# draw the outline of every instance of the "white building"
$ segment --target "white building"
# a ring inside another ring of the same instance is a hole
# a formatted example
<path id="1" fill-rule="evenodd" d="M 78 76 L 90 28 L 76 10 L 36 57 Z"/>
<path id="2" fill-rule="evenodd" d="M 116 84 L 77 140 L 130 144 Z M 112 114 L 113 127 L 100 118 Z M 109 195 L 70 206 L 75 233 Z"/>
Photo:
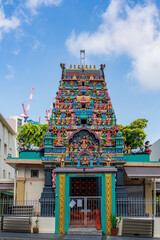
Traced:
<path id="1" fill-rule="evenodd" d="M 17 135 L 18 133 L 18 128 L 24 124 L 24 118 L 22 117 L 17 116 L 13 116 L 13 117 L 6 118 L 6 120 L 16 133 Z"/>
<path id="2" fill-rule="evenodd" d="M 160 161 L 160 139 L 158 140 L 152 144 L 151 149 L 152 151 L 150 156 L 150 160 L 153 161 Z"/>
<path id="3" fill-rule="evenodd" d="M 4 118 L 0 113 L 0 167 L 0 194 L 4 193 L 6 191 L 14 190 L 14 185 L 15 169 L 10 166 L 7 164 L 6 164 L 5 160 L 8 156 L 11 157 L 18 157 L 16 134 L 16 133 Z"/>

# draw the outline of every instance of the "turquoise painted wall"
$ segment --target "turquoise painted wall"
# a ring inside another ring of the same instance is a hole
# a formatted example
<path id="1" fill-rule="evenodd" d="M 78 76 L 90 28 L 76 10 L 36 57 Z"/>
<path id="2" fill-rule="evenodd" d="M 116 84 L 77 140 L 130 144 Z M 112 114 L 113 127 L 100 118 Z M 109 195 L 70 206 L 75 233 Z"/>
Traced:
<path id="1" fill-rule="evenodd" d="M 131 155 L 124 154 L 125 158 L 126 158 L 126 162 L 150 162 L 150 155 L 146 154 L 129 154 Z"/>
<path id="2" fill-rule="evenodd" d="M 55 233 L 58 234 L 59 232 L 59 176 L 57 173 L 56 178 L 56 194 L 55 198 L 56 196 L 55 203 Z"/>
<path id="3" fill-rule="evenodd" d="M 36 151 L 31 152 L 27 151 L 29 152 L 22 152 L 24 151 L 20 152 L 19 158 L 22 159 L 41 159 L 43 155 L 42 152 L 34 152 Z"/>
<path id="4" fill-rule="evenodd" d="M 101 220 L 102 230 L 103 234 L 106 234 L 106 203 L 105 188 L 105 174 L 103 174 L 102 177 L 102 218 L 101 216 L 102 222 Z"/>
<path id="5" fill-rule="evenodd" d="M 112 174 L 111 178 L 112 190 L 112 215 L 116 215 L 116 203 L 115 188 L 115 174 Z"/>

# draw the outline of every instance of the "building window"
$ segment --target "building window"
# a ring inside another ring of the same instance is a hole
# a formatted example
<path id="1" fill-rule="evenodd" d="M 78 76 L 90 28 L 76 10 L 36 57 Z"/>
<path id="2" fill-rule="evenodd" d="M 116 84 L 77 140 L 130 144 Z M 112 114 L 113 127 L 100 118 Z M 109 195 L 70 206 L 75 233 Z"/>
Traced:
<path id="1" fill-rule="evenodd" d="M 85 119 L 81 119 L 81 124 L 83 125 L 87 123 L 87 120 Z"/>
<path id="2" fill-rule="evenodd" d="M 84 86 L 84 82 L 82 82 L 82 86 Z"/>
<path id="3" fill-rule="evenodd" d="M 82 103 L 82 108 L 86 108 L 86 104 L 84 103 Z"/>
<path id="4" fill-rule="evenodd" d="M 34 178 L 38 178 L 39 176 L 39 170 L 31 170 L 31 177 Z"/>
<path id="5" fill-rule="evenodd" d="M 13 155 L 12 154 L 12 148 L 9 148 L 9 154 Z"/>
<path id="6" fill-rule="evenodd" d="M 22 119 L 19 119 L 18 117 L 17 122 L 17 130 L 21 125 L 22 127 Z"/>
<path id="7" fill-rule="evenodd" d="M 7 152 L 7 144 L 4 144 L 4 153 L 6 156 Z"/>
<path id="8" fill-rule="evenodd" d="M 7 177 L 5 176 L 6 174 L 5 175 L 5 170 L 3 170 L 3 178 Z"/>

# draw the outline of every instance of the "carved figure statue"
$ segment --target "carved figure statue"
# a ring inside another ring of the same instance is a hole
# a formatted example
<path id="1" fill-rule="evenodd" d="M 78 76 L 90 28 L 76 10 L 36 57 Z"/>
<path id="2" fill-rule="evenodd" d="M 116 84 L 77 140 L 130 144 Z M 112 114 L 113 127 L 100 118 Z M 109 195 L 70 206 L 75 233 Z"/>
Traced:
<path id="1" fill-rule="evenodd" d="M 24 149 L 25 144 L 23 140 L 24 139 L 20 139 L 19 144 L 18 142 L 19 146 L 17 150 L 19 151 L 23 151 Z"/>
<path id="2" fill-rule="evenodd" d="M 57 136 L 54 141 L 54 146 L 63 146 L 64 145 L 64 141 L 62 137 L 61 138 L 61 133 L 59 129 Z"/>
<path id="3" fill-rule="evenodd" d="M 82 166 L 88 166 L 88 163 L 90 159 L 89 160 L 85 154 L 84 157 L 82 159 Z"/>
<path id="4" fill-rule="evenodd" d="M 109 116 L 107 119 L 107 125 L 111 125 L 111 118 Z"/>
<path id="5" fill-rule="evenodd" d="M 93 124 L 96 125 L 97 123 L 97 119 L 96 114 L 93 114 Z"/>
<path id="6" fill-rule="evenodd" d="M 75 161 L 75 157 L 73 153 L 73 151 L 70 157 L 71 157 L 71 165 L 73 166 Z"/>
<path id="7" fill-rule="evenodd" d="M 111 134 L 109 130 L 107 133 L 107 136 L 105 145 L 110 146 L 111 146 Z"/>
<path id="8" fill-rule="evenodd" d="M 54 190 L 56 187 L 56 174 L 54 172 L 52 175 L 52 181 L 53 185 L 52 186 Z"/>
<path id="9" fill-rule="evenodd" d="M 73 152 L 73 145 L 74 147 L 73 143 L 70 143 L 69 148 L 70 146 L 70 151 Z"/>
<path id="10" fill-rule="evenodd" d="M 90 126 L 92 123 L 92 117 L 90 115 L 87 120 L 87 122 Z"/>
<path id="11" fill-rule="evenodd" d="M 78 150 L 78 144 L 76 143 L 74 143 L 74 151 L 77 152 Z"/>
<path id="12" fill-rule="evenodd" d="M 59 102 L 58 99 L 55 103 L 55 108 L 57 108 L 58 110 L 59 106 Z"/>
<path id="13" fill-rule="evenodd" d="M 95 148 L 96 153 L 98 150 L 98 144 L 96 143 L 94 146 Z"/>
<path id="14" fill-rule="evenodd" d="M 80 141 L 82 150 L 83 149 L 87 149 L 88 143 L 89 141 L 85 136 L 84 134 L 83 137 Z"/>
<path id="15" fill-rule="evenodd" d="M 102 121 L 103 126 L 104 124 L 105 126 L 106 121 L 104 118 Z"/>
<path id="16" fill-rule="evenodd" d="M 60 162 L 61 160 L 61 167 L 65 167 L 65 159 L 64 154 L 62 154 L 61 158 Z"/>
<path id="17" fill-rule="evenodd" d="M 65 124 L 66 119 L 65 121 L 64 117 L 61 121 L 62 124 Z"/>
<path id="18" fill-rule="evenodd" d="M 60 117 L 56 117 L 56 124 L 60 124 L 61 122 L 61 121 Z"/>
<path id="19" fill-rule="evenodd" d="M 93 141 L 90 141 L 89 146 L 89 150 L 92 150 L 90 151 L 94 150 L 94 145 Z"/>
<path id="20" fill-rule="evenodd" d="M 68 117 L 66 117 L 66 124 L 68 125 L 70 122 L 70 118 Z"/>
<path id="21" fill-rule="evenodd" d="M 151 154 L 151 150 L 150 147 L 153 146 L 148 144 L 151 142 L 147 141 L 145 143 L 145 151 L 147 154 Z"/>

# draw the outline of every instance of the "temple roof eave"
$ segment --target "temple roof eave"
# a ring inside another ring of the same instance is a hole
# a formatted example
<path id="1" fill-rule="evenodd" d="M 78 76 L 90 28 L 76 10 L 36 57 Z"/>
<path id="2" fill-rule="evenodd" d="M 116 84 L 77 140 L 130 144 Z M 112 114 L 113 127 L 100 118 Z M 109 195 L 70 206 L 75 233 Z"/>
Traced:
<path id="1" fill-rule="evenodd" d="M 78 167 L 74 168 L 68 167 L 69 168 L 65 167 L 64 168 L 60 167 L 62 168 L 57 168 L 52 171 L 57 174 L 58 173 L 83 173 L 81 174 L 88 173 L 116 173 L 117 171 L 118 170 L 114 167 L 82 167 L 76 168 Z"/>

